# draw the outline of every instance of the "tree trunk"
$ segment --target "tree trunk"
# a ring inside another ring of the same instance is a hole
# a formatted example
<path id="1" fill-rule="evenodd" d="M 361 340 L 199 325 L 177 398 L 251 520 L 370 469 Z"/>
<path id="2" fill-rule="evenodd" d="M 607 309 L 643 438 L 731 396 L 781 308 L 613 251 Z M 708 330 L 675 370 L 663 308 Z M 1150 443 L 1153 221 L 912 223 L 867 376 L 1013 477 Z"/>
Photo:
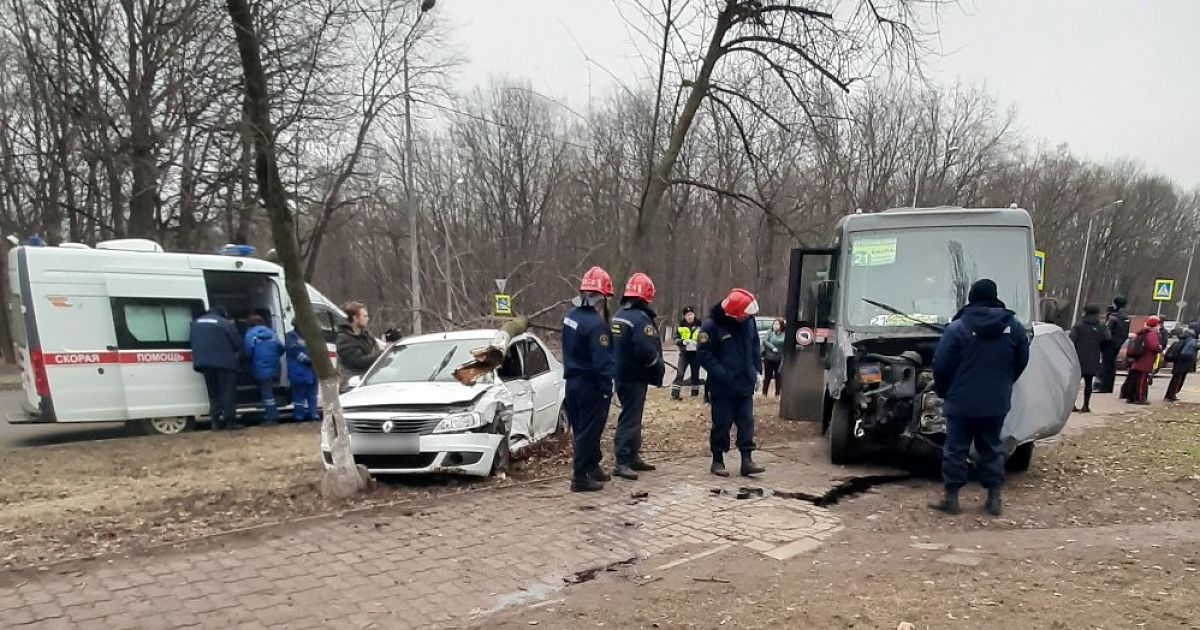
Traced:
<path id="1" fill-rule="evenodd" d="M 724 52 L 722 45 L 725 36 L 732 24 L 733 17 L 731 11 L 737 6 L 733 3 L 728 3 L 719 16 L 698 74 L 692 84 L 682 111 L 672 128 L 666 151 L 660 160 L 653 165 L 651 176 L 647 181 L 645 198 L 638 211 L 634 228 L 623 237 L 624 244 L 621 250 L 621 260 L 616 270 L 616 277 L 627 277 L 634 268 L 642 266 L 648 254 L 656 250 L 651 238 L 664 196 L 670 184 L 670 177 L 699 108 L 709 91 L 712 74 L 718 61 Z"/>
<path id="2" fill-rule="evenodd" d="M 130 122 L 130 159 L 132 175 L 132 187 L 129 206 L 129 236 L 137 238 L 154 238 L 156 233 L 155 218 L 158 191 L 157 160 L 155 153 L 151 97 L 157 68 L 147 59 L 150 42 L 140 42 L 146 31 L 139 32 L 132 7 L 127 7 L 129 49 L 128 114 Z M 143 21 L 151 18 L 147 15 L 142 15 Z"/>
<path id="3" fill-rule="evenodd" d="M 304 278 L 293 217 L 288 207 L 273 144 L 275 136 L 271 122 L 266 80 L 260 56 L 261 45 L 255 30 L 247 0 L 227 0 L 227 8 L 233 24 L 244 75 L 245 107 L 252 128 L 255 159 L 255 169 L 261 198 L 270 218 L 276 251 L 285 273 L 285 284 L 295 310 L 295 319 L 310 352 L 320 383 L 324 416 L 323 431 L 330 435 L 333 463 L 322 482 L 322 493 L 328 498 L 348 498 L 366 489 L 370 480 L 365 468 L 356 467 L 350 448 L 348 430 L 339 402 L 339 377 L 326 352 L 314 350 L 325 348 L 325 343 L 310 302 Z"/>

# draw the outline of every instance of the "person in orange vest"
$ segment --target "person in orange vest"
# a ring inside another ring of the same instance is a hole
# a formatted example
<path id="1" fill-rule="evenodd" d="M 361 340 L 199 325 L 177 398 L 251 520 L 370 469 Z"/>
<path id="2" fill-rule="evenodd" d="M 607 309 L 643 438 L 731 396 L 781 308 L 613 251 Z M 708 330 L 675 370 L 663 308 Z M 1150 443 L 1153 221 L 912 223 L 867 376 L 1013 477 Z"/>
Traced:
<path id="1" fill-rule="evenodd" d="M 675 345 L 679 348 L 678 366 L 671 390 L 671 398 L 675 400 L 681 399 L 681 392 L 686 372 L 690 371 L 690 380 L 691 394 L 693 398 L 698 397 L 700 390 L 700 383 L 699 374 L 700 364 L 697 354 L 700 325 L 693 307 L 687 305 L 682 312 L 682 318 L 674 332 Z"/>

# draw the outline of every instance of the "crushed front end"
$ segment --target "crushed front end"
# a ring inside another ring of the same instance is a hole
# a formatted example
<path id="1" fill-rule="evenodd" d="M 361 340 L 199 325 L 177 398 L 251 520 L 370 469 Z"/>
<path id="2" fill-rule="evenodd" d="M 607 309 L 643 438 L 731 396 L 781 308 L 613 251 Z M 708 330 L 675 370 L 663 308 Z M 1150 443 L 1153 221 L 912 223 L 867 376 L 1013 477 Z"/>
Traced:
<path id="1" fill-rule="evenodd" d="M 854 344 L 855 354 L 848 358 L 848 390 L 854 411 L 854 437 L 879 446 L 898 447 L 902 449 L 929 447 L 940 448 L 945 439 L 946 424 L 942 400 L 934 391 L 932 357 L 937 340 L 905 338 L 882 339 L 876 338 Z"/>

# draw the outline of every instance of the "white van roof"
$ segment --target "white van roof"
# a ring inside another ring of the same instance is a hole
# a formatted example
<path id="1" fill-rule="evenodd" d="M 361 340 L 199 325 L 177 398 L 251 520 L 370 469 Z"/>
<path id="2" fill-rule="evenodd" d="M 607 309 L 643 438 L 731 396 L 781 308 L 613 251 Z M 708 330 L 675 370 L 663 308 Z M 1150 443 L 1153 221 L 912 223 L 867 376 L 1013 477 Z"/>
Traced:
<path id="1" fill-rule="evenodd" d="M 30 265 L 41 271 L 77 271 L 83 269 L 100 272 L 122 272 L 145 273 L 150 272 L 169 275 L 189 275 L 197 270 L 214 271 L 255 272 L 281 276 L 283 271 L 279 265 L 256 258 L 206 254 L 176 253 L 123 249 L 98 249 L 25 246 L 24 250 Z"/>

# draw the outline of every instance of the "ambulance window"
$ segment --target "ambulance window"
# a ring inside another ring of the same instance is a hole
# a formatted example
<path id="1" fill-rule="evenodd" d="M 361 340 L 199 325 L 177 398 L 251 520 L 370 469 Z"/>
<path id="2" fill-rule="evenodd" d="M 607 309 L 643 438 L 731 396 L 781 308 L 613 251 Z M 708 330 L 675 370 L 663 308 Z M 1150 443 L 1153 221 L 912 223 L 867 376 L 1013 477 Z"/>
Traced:
<path id="1" fill-rule="evenodd" d="M 339 323 L 334 312 L 323 305 L 317 304 L 313 304 L 313 311 L 322 330 L 323 337 L 327 343 L 334 343 L 336 340 L 336 327 Z"/>
<path id="2" fill-rule="evenodd" d="M 191 321 L 203 312 L 203 302 L 196 300 L 138 298 L 114 298 L 113 303 L 114 322 L 120 349 L 150 349 L 187 348 L 189 343 Z"/>
<path id="3" fill-rule="evenodd" d="M 19 294 L 14 293 L 12 297 L 10 314 L 10 318 L 14 335 L 14 340 L 20 348 L 27 346 L 25 323 L 21 298 Z"/>

